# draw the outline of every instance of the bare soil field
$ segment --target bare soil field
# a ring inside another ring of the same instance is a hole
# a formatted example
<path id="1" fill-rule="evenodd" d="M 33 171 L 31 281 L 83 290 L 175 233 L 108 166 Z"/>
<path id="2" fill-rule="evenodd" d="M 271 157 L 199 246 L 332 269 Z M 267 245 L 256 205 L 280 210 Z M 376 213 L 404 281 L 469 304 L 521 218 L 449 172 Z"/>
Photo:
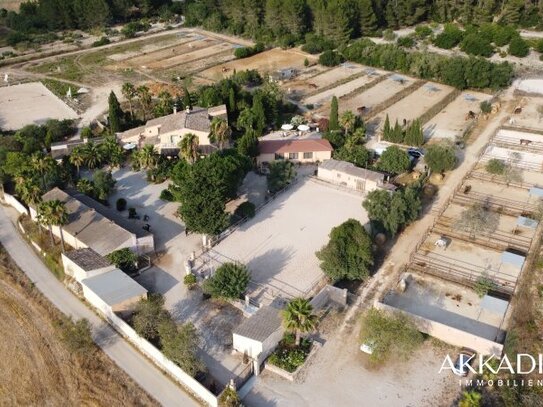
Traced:
<path id="1" fill-rule="evenodd" d="M 389 77 L 381 82 L 365 91 L 350 98 L 343 98 L 339 104 L 339 112 L 342 113 L 346 111 L 351 111 L 356 112 L 359 107 L 365 106 L 367 110 L 369 110 L 371 115 L 372 108 L 384 102 L 413 83 L 415 79 L 403 76 L 404 80 L 403 82 L 396 81 Z"/>
<path id="2" fill-rule="evenodd" d="M 7 130 L 17 130 L 29 124 L 43 124 L 49 119 L 76 119 L 78 114 L 56 96 L 40 82 L 34 82 L 0 88 L 0 128 Z"/>
<path id="3" fill-rule="evenodd" d="M 303 100 L 303 104 L 313 104 L 321 106 L 324 110 L 331 100 L 333 96 L 340 98 L 350 93 L 363 86 L 368 84 L 377 79 L 378 75 L 385 74 L 377 70 L 375 75 L 370 75 L 366 74 L 351 81 L 341 84 L 336 87 L 324 91 L 311 96 Z"/>
<path id="4" fill-rule="evenodd" d="M 20 4 L 23 3 L 23 0 L 0 0 L 0 8 L 4 8 L 9 11 L 18 11 L 19 9 Z"/>
<path id="5" fill-rule="evenodd" d="M 0 342 L 0 357 L 2 361 L 2 367 L 0 375 L 0 405 L 51 405 L 124 406 L 128 405 L 141 406 L 154 406 L 158 405 L 105 355 L 98 348 L 89 354 L 79 355 L 70 352 L 60 339 L 57 325 L 61 319 L 60 313 L 34 288 L 29 280 L 11 262 L 4 250 L 0 246 L 0 334 L 7 339 Z"/>
<path id="6" fill-rule="evenodd" d="M 538 129 L 543 129 L 543 110 L 540 114 L 539 109 L 543 109 L 543 97 L 522 97 L 519 103 L 515 106 L 513 106 L 510 112 L 511 113 L 512 125 L 522 127 Z M 522 109 L 521 114 L 514 114 L 514 109 L 519 105 Z"/>
<path id="7" fill-rule="evenodd" d="M 500 184 L 481 180 L 469 179 L 463 183 L 463 188 L 469 185 L 470 191 L 465 195 L 469 197 L 472 194 L 481 194 L 494 197 L 500 199 L 510 200 L 518 203 L 535 204 L 539 203 L 539 198 L 529 194 L 529 190 L 524 188 L 519 188 L 512 186 L 508 186 L 505 184 Z"/>
<path id="8" fill-rule="evenodd" d="M 308 84 L 311 88 L 318 89 L 328 86 L 348 78 L 351 76 L 364 72 L 365 67 L 361 65 L 356 64 L 346 63 L 334 68 L 307 79 Z"/>
<path id="9" fill-rule="evenodd" d="M 427 83 L 404 98 L 377 115 L 377 120 L 380 124 L 384 122 L 387 114 L 392 125 L 397 121 L 401 124 L 404 120 L 411 121 L 418 118 L 428 110 L 448 96 L 454 90 L 452 87 L 432 82 Z"/>
<path id="10" fill-rule="evenodd" d="M 465 116 L 471 111 L 477 115 L 480 111 L 480 102 L 492 99 L 492 96 L 487 94 L 470 92 L 470 93 L 463 93 L 457 97 L 454 101 L 449 104 L 428 122 L 424 125 L 424 134 L 426 139 L 449 139 L 454 141 L 457 137 L 461 137 L 469 127 L 473 119 L 469 119 Z"/>
<path id="11" fill-rule="evenodd" d="M 275 48 L 252 56 L 247 58 L 233 60 L 227 63 L 210 68 L 200 73 L 200 76 L 210 79 L 223 78 L 231 75 L 234 70 L 239 71 L 256 69 L 262 73 L 275 71 L 280 69 L 287 68 L 305 69 L 304 62 L 306 58 L 311 62 L 316 62 L 318 57 L 304 52 L 297 48 L 285 50 L 279 48 Z"/>
<path id="12" fill-rule="evenodd" d="M 144 65 L 150 62 L 170 56 L 174 53 L 178 53 L 186 51 L 185 48 L 192 49 L 198 49 L 202 47 L 208 46 L 208 42 L 201 40 L 194 40 L 193 36 L 179 37 L 172 36 L 164 40 L 157 44 L 151 44 L 143 46 L 139 51 L 129 51 L 121 53 L 109 55 L 108 59 L 119 62 L 121 61 L 125 61 L 131 65 L 136 66 Z M 191 43 L 192 47 L 185 46 Z"/>

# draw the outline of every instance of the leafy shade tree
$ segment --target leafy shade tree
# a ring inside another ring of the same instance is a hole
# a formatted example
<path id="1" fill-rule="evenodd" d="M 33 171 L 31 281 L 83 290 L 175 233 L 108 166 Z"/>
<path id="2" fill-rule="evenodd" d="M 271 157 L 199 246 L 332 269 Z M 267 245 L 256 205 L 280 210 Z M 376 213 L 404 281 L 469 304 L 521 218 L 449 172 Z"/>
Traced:
<path id="1" fill-rule="evenodd" d="M 123 127 L 123 121 L 124 113 L 122 110 L 115 93 L 111 91 L 108 99 L 109 111 L 108 117 L 109 123 L 109 127 L 112 134 L 114 134 L 121 131 Z"/>
<path id="2" fill-rule="evenodd" d="M 193 133 L 187 133 L 182 139 L 179 143 L 180 151 L 180 156 L 184 159 L 191 163 L 195 163 L 199 156 L 198 149 L 199 141 L 198 137 Z"/>
<path id="3" fill-rule="evenodd" d="M 96 198 L 102 201 L 106 201 L 111 193 L 117 181 L 113 177 L 111 171 L 97 170 L 93 175 L 94 194 L 96 194 Z"/>
<path id="4" fill-rule="evenodd" d="M 313 312 L 313 308 L 307 299 L 301 298 L 295 298 L 288 303 L 286 307 L 282 312 L 283 324 L 288 331 L 295 333 L 295 345 L 300 346 L 302 334 L 311 332 L 315 330 L 317 323 L 317 316 Z"/>
<path id="5" fill-rule="evenodd" d="M 231 130 L 226 120 L 222 118 L 218 117 L 214 117 L 211 122 L 210 142 L 211 141 L 218 144 L 219 150 L 222 150 L 229 142 L 231 134 Z"/>
<path id="6" fill-rule="evenodd" d="M 331 103 L 330 114 L 328 128 L 329 131 L 335 131 L 340 129 L 339 125 L 338 108 L 338 100 L 336 96 L 333 96 Z"/>
<path id="7" fill-rule="evenodd" d="M 394 174 L 398 174 L 403 172 L 410 168 L 410 160 L 408 154 L 403 150 L 396 146 L 390 146 L 383 152 L 379 160 L 378 164 L 378 168 L 383 171 Z"/>
<path id="8" fill-rule="evenodd" d="M 492 211 L 479 203 L 477 203 L 462 212 L 459 219 L 454 226 L 457 229 L 469 233 L 470 237 L 474 238 L 476 235 L 485 234 L 492 234 L 497 229 L 499 222 L 499 214 Z"/>
<path id="9" fill-rule="evenodd" d="M 369 151 L 365 147 L 361 145 L 352 145 L 347 142 L 344 146 L 334 151 L 333 155 L 335 159 L 349 162 L 359 167 L 364 168 L 368 166 L 371 156 Z"/>
<path id="10" fill-rule="evenodd" d="M 164 298 L 159 294 L 150 294 L 147 298 L 141 299 L 137 304 L 132 319 L 132 325 L 137 333 L 144 338 L 156 344 L 159 339 L 159 326 L 162 320 L 169 318 L 169 314 L 164 308 Z"/>
<path id="11" fill-rule="evenodd" d="M 161 351 L 166 357 L 179 366 L 188 374 L 194 377 L 200 372 L 205 370 L 205 366 L 202 361 L 198 358 L 197 354 L 199 342 L 199 338 L 196 329 L 192 323 L 178 325 L 170 318 L 162 318 L 159 323 L 157 328 L 160 340 Z"/>
<path id="12" fill-rule="evenodd" d="M 495 175 L 502 175 L 506 172 L 507 165 L 503 160 L 497 159 L 491 159 L 486 163 L 485 168 L 485 170 L 489 173 Z"/>
<path id="13" fill-rule="evenodd" d="M 358 220 L 350 219 L 331 230 L 329 243 L 316 253 L 317 258 L 321 261 L 320 267 L 332 282 L 335 282 L 343 279 L 354 280 L 365 280 L 369 275 L 369 269 L 373 264 L 372 242 L 370 237 Z"/>
<path id="14" fill-rule="evenodd" d="M 396 191 L 391 197 L 389 191 L 379 190 L 370 191 L 367 196 L 362 205 L 367 210 L 369 219 L 374 222 L 380 225 L 393 237 L 399 230 L 412 222 L 417 218 L 422 206 L 419 195 L 419 189 L 413 186 L 411 186 L 402 191 Z"/>
<path id="15" fill-rule="evenodd" d="M 417 348 L 421 345 L 424 340 L 423 335 L 419 332 L 414 323 L 407 315 L 400 313 L 391 314 L 375 308 L 370 308 L 364 315 L 362 320 L 361 339 L 362 343 L 370 344 L 373 352 L 370 356 L 371 360 L 376 363 L 382 363 L 389 359 L 402 359 L 407 360 Z"/>
<path id="16" fill-rule="evenodd" d="M 228 225 L 228 215 L 224 212 L 226 201 L 235 197 L 238 189 L 247 172 L 251 167 L 251 161 L 246 157 L 238 154 L 232 150 L 226 150 L 220 153 L 214 153 L 203 159 L 196 161 L 193 165 L 189 165 L 184 161 L 179 161 L 171 171 L 171 177 L 173 184 L 169 187 L 175 200 L 181 203 L 180 207 L 178 212 L 190 231 L 211 235 L 219 234 Z"/>
<path id="17" fill-rule="evenodd" d="M 282 160 L 284 161 L 276 161 L 271 163 L 269 167 L 270 172 L 267 176 L 268 189 L 271 194 L 275 193 L 281 190 L 291 183 L 296 175 L 296 171 L 292 162 Z"/>
<path id="18" fill-rule="evenodd" d="M 118 268 L 119 268 L 126 273 L 131 273 L 137 270 L 137 264 L 138 256 L 128 248 L 125 248 L 114 251 L 106 256 L 107 259 Z"/>
<path id="19" fill-rule="evenodd" d="M 239 299 L 246 290 L 250 279 L 250 274 L 246 266 L 233 263 L 223 263 L 216 271 L 213 276 L 203 283 L 203 290 L 215 298 L 219 298 L 228 300 Z"/>
<path id="20" fill-rule="evenodd" d="M 451 143 L 439 143 L 428 146 L 424 159 L 429 168 L 433 172 L 440 173 L 454 169 L 456 162 L 456 155 L 454 146 Z"/>
<path id="21" fill-rule="evenodd" d="M 337 52 L 333 50 L 325 50 L 319 57 L 319 64 L 329 67 L 337 66 L 338 65 L 344 61 L 343 57 Z"/>

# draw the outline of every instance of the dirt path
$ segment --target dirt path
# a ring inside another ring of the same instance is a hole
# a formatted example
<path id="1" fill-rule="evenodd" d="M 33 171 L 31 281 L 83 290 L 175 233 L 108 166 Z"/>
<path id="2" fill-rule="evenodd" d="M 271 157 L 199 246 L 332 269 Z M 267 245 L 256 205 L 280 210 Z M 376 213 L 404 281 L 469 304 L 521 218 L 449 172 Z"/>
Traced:
<path id="1" fill-rule="evenodd" d="M 139 405 L 158 405 L 100 351 L 96 349 L 91 355 L 76 356 L 70 352 L 59 338 L 59 331 L 54 326 L 60 319 L 58 311 L 36 291 L 32 294 L 32 288 L 24 289 L 14 281 L 10 270 L 14 270 L 2 248 L 0 248 L 0 336 L 10 339 L 0 341 L 0 401 L 0 405 L 85 405 L 108 406 Z"/>

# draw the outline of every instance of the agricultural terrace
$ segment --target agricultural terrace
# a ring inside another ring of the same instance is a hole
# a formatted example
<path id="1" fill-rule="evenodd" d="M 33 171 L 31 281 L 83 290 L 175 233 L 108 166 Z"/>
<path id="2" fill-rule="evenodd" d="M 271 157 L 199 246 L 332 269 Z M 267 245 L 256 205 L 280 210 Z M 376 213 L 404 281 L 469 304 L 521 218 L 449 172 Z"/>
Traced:
<path id="1" fill-rule="evenodd" d="M 308 93 L 315 93 L 322 89 L 356 76 L 363 74 L 365 70 L 365 67 L 358 64 L 344 63 L 338 66 L 308 77 L 303 76 L 299 76 L 292 82 L 288 84 L 288 88 L 303 89 Z"/>
<path id="2" fill-rule="evenodd" d="M 351 218 L 358 219 L 363 225 L 369 221 L 361 205 L 362 199 L 361 195 L 340 190 L 309 179 L 302 179 L 262 209 L 254 218 L 243 225 L 211 250 L 208 254 L 210 263 L 215 267 L 226 261 L 238 261 L 247 265 L 252 275 L 248 294 L 260 303 L 269 302 L 278 296 L 289 298 L 298 296 L 309 297 L 317 289 L 324 276 L 320 268 L 315 252 L 328 242 L 328 236 L 332 228 Z"/>
<path id="3" fill-rule="evenodd" d="M 437 105 L 442 102 L 446 103 L 446 99 L 455 92 L 453 87 L 432 82 L 428 82 L 399 101 L 378 114 L 374 120 L 381 128 L 388 114 L 392 126 L 397 120 L 401 125 L 405 119 L 408 122 L 419 118 L 429 111 Z"/>
<path id="4" fill-rule="evenodd" d="M 480 112 L 480 103 L 484 101 L 489 101 L 493 96 L 484 93 L 464 92 L 458 96 L 451 103 L 446 106 L 429 121 L 424 126 L 424 135 L 426 140 L 431 139 L 448 139 L 453 141 L 457 138 L 462 137 L 469 128 L 470 124 L 473 123 L 470 112 L 473 112 L 473 116 L 477 116 Z"/>
<path id="5" fill-rule="evenodd" d="M 17 130 L 29 124 L 42 124 L 51 119 L 76 119 L 78 114 L 56 96 L 40 82 L 34 82 L 0 88 L 0 128 L 7 130 Z"/>
<path id="6" fill-rule="evenodd" d="M 299 48 L 294 48 L 286 50 L 279 48 L 274 48 L 243 59 L 235 59 L 226 63 L 216 65 L 200 73 L 199 76 L 205 79 L 218 80 L 231 75 L 234 71 L 257 70 L 262 73 L 270 73 L 281 69 L 292 68 L 303 70 L 309 69 L 304 66 L 304 62 L 306 58 L 314 64 L 318 59 L 313 55 L 303 52 Z"/>
<path id="7" fill-rule="evenodd" d="M 112 80 L 125 81 L 129 80 L 133 82 L 148 78 L 152 74 L 160 78 L 171 80 L 175 76 L 185 76 L 234 58 L 234 49 L 247 41 L 238 41 L 225 36 L 212 34 L 199 30 L 181 30 L 176 33 L 172 33 L 157 37 L 138 40 L 67 56 L 50 59 L 40 63 L 30 63 L 26 66 L 33 72 L 49 75 L 56 78 L 82 82 L 91 85 L 104 85 Z"/>
<path id="8" fill-rule="evenodd" d="M 385 75 L 383 71 L 369 70 L 361 76 L 357 78 L 332 88 L 323 91 L 301 100 L 304 105 L 308 105 L 312 104 L 322 106 L 325 110 L 328 106 L 333 96 L 340 98 L 344 96 L 357 91 L 357 89 L 361 88 L 375 81 L 378 81 L 381 75 Z M 327 106 L 324 106 L 325 102 Z"/>
<path id="9" fill-rule="evenodd" d="M 361 93 L 355 94 L 349 97 L 342 98 L 339 104 L 339 112 L 342 113 L 346 111 L 350 111 L 357 112 L 359 108 L 364 108 L 364 114 L 371 116 L 376 114 L 379 112 L 378 108 L 395 96 L 407 88 L 415 83 L 415 79 L 404 76 L 387 76 L 385 79 Z"/>
<path id="10" fill-rule="evenodd" d="M 543 154 L 532 153 L 524 151 L 519 151 L 494 145 L 489 145 L 484 152 L 483 156 L 481 158 L 482 163 L 493 159 L 497 159 L 510 164 L 515 167 L 528 170 L 543 172 Z"/>

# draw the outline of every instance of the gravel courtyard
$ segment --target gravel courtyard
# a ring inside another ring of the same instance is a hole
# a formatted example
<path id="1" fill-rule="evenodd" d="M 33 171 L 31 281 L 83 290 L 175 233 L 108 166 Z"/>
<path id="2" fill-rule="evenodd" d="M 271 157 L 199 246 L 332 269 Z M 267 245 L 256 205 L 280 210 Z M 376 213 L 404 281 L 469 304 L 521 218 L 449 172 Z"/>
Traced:
<path id="1" fill-rule="evenodd" d="M 323 276 L 315 252 L 327 243 L 331 229 L 350 218 L 355 218 L 365 225 L 369 219 L 361 205 L 363 199 L 362 195 L 341 190 L 320 183 L 303 176 L 291 189 L 280 195 L 261 210 L 254 218 L 243 225 L 209 252 L 209 258 L 213 267 L 227 261 L 238 261 L 247 265 L 252 274 L 249 294 L 259 301 L 267 302 L 280 295 L 285 298 L 300 296 L 307 296 Z"/>
<path id="2" fill-rule="evenodd" d="M 17 130 L 29 124 L 43 124 L 49 119 L 76 119 L 78 114 L 56 96 L 40 82 L 34 82 L 0 88 L 0 128 L 7 130 Z"/>

